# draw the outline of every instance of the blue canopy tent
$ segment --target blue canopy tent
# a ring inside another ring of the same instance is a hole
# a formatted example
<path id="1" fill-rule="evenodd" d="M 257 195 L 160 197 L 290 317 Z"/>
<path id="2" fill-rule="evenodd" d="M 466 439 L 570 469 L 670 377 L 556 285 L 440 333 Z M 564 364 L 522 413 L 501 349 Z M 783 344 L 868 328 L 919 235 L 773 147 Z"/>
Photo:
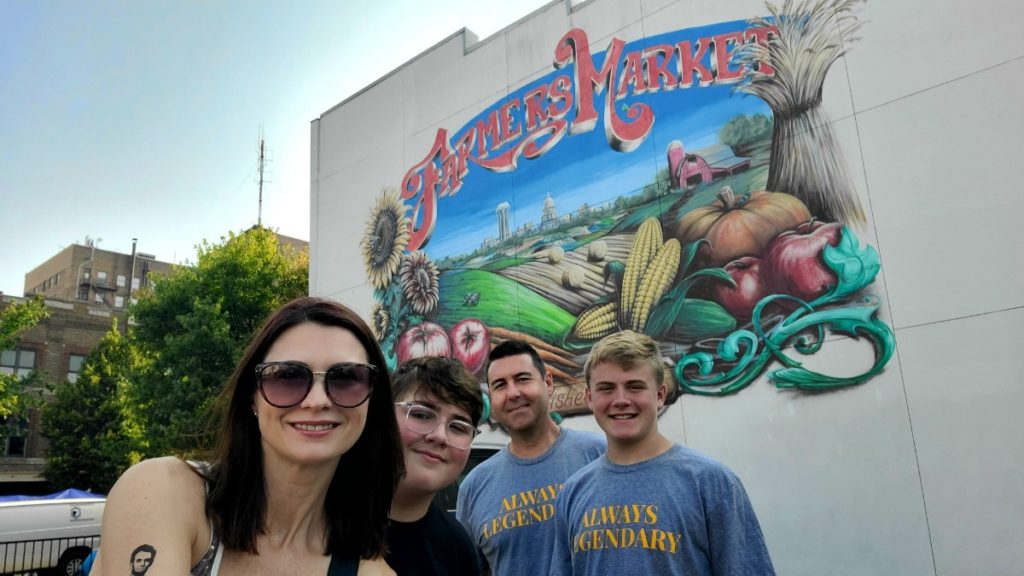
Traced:
<path id="1" fill-rule="evenodd" d="M 53 500 L 83 498 L 106 498 L 101 494 L 97 494 L 72 488 L 46 495 L 36 496 L 14 495 L 0 496 L 0 502 L 24 501 L 31 500 Z"/>

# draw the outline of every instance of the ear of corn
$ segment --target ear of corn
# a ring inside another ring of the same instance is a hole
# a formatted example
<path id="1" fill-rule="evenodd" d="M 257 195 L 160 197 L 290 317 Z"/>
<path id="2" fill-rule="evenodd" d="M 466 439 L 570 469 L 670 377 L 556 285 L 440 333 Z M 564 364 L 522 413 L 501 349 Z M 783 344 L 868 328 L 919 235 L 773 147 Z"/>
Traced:
<path id="1" fill-rule="evenodd" d="M 614 332 L 619 328 L 616 321 L 618 305 L 614 300 L 604 304 L 592 307 L 586 310 L 579 316 L 573 331 L 573 335 L 582 340 L 596 340 Z"/>
<path id="2" fill-rule="evenodd" d="M 673 238 L 663 244 L 647 268 L 637 288 L 636 298 L 630 318 L 630 328 L 635 331 L 642 332 L 645 326 L 650 312 L 654 305 L 668 289 L 678 270 L 681 252 L 681 246 L 678 240 Z"/>
<path id="3" fill-rule="evenodd" d="M 658 250 L 662 247 L 663 239 L 660 223 L 657 218 L 648 218 L 640 225 L 626 264 L 620 293 L 619 314 L 620 323 L 624 326 L 628 325 L 640 281 Z"/>

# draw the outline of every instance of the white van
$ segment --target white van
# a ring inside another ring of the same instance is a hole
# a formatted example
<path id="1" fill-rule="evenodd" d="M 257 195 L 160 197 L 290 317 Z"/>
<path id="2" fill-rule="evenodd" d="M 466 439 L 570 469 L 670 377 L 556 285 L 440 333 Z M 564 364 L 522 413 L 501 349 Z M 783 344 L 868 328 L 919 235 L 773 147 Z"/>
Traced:
<path id="1" fill-rule="evenodd" d="M 47 497 L 8 501 L 0 501 L 0 576 L 35 572 L 41 576 L 64 575 L 73 576 L 79 571 L 82 562 L 94 548 L 98 548 L 100 531 L 105 501 L 104 497 L 78 491 L 67 491 Z"/>

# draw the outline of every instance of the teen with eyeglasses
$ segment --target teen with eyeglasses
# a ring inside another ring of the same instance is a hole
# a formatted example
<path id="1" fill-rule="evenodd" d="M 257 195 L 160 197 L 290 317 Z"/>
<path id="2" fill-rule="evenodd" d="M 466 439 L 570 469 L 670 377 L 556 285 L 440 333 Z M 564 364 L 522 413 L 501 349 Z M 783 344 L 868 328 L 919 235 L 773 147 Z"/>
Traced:
<path id="1" fill-rule="evenodd" d="M 100 553 L 93 567 L 95 574 L 127 573 L 133 550 L 145 545 L 154 551 L 146 575 L 289 574 L 393 574 L 382 558 L 386 548 L 387 513 L 404 466 L 390 385 L 384 358 L 368 326 L 352 310 L 327 299 L 301 298 L 284 305 L 263 324 L 243 354 L 220 399 L 224 412 L 215 456 L 210 464 L 186 463 L 172 456 L 144 461 L 125 472 L 109 494 L 104 515 Z"/>
<path id="2" fill-rule="evenodd" d="M 391 506 L 390 517 L 392 521 L 388 534 L 389 548 L 387 561 L 399 576 L 412 575 L 432 576 L 455 575 L 475 576 L 479 574 L 474 546 L 462 526 L 450 515 L 433 502 L 435 494 L 453 483 L 465 468 L 483 409 L 481 391 L 474 377 L 454 358 L 424 357 L 410 360 L 402 364 L 393 376 L 393 392 L 401 439 L 405 456 L 406 474 L 400 481 Z"/>

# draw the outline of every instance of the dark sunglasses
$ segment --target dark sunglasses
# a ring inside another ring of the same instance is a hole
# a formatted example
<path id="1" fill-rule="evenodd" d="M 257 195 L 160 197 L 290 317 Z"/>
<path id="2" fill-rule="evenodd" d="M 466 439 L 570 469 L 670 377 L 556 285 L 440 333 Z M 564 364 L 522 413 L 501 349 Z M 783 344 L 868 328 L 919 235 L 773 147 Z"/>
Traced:
<path id="1" fill-rule="evenodd" d="M 369 398 L 376 370 L 375 366 L 358 363 L 341 363 L 333 365 L 323 372 L 312 371 L 308 366 L 295 362 L 266 362 L 256 366 L 256 379 L 259 390 L 264 399 L 273 406 L 280 408 L 289 408 L 300 404 L 306 397 L 312 388 L 314 375 L 323 375 L 327 394 L 332 403 L 340 407 L 351 408 L 361 405 Z"/>

